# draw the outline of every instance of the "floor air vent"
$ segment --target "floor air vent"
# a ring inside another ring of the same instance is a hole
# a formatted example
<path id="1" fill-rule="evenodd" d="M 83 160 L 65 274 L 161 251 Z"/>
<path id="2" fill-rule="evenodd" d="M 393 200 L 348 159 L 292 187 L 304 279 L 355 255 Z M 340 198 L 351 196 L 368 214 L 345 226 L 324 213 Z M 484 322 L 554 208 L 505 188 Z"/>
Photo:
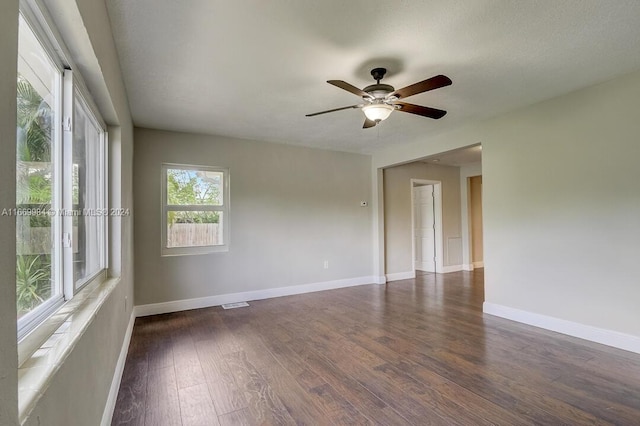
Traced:
<path id="1" fill-rule="evenodd" d="M 250 305 L 246 302 L 236 302 L 238 303 L 233 303 L 223 304 L 221 305 L 223 309 L 230 309 L 243 307 L 247 307 Z"/>

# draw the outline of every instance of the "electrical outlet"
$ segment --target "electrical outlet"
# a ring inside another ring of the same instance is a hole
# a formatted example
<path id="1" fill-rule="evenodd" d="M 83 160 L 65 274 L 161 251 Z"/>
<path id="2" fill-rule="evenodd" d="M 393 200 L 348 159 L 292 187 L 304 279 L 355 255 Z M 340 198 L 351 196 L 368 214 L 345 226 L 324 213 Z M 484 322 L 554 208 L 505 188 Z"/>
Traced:
<path id="1" fill-rule="evenodd" d="M 324 269 L 328 269 L 329 267 L 329 261 L 327 260 L 325 260 L 323 265 L 324 267 Z"/>

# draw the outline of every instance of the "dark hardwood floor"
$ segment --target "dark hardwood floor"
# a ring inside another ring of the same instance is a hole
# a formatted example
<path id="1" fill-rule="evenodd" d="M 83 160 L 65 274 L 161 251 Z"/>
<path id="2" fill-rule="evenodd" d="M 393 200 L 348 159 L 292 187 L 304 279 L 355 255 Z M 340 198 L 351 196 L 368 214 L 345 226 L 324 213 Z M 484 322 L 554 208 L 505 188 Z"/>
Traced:
<path id="1" fill-rule="evenodd" d="M 284 424 L 337 425 L 345 424 L 422 425 L 571 425 L 594 424 L 640 425 L 640 355 L 611 348 L 483 314 L 483 270 L 442 275 L 424 274 L 413 280 L 397 281 L 384 286 L 372 285 L 252 302 L 250 307 L 224 311 L 218 307 L 137 319 L 113 418 L 113 425 L 179 425 Z"/>

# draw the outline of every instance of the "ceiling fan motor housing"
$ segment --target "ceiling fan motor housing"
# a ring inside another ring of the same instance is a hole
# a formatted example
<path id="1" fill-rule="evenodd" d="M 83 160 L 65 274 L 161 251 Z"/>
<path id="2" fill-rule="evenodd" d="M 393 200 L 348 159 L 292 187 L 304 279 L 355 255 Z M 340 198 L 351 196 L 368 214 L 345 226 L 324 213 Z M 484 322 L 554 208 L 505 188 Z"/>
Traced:
<path id="1" fill-rule="evenodd" d="M 369 94 L 375 99 L 380 99 L 384 98 L 395 90 L 393 86 L 385 84 L 377 84 L 371 85 L 364 88 L 363 91 Z"/>
<path id="2" fill-rule="evenodd" d="M 376 80 L 376 84 L 365 87 L 363 91 L 370 95 L 374 100 L 385 99 L 390 93 L 394 92 L 394 87 L 386 84 L 381 84 L 380 81 L 383 78 L 387 71 L 385 68 L 375 68 L 371 70 L 372 77 Z"/>

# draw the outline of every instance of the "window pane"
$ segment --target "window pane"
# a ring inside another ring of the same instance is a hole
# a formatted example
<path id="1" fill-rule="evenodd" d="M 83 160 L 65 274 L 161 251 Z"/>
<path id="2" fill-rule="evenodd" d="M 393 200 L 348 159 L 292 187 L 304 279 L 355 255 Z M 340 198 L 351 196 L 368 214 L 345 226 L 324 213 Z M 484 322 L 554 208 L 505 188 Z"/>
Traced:
<path id="1" fill-rule="evenodd" d="M 59 206 L 55 189 L 57 184 L 54 180 L 54 151 L 56 126 L 58 114 L 56 99 L 59 81 L 61 76 L 24 20 L 20 15 L 19 26 L 19 35 L 17 89 L 17 147 L 16 170 L 16 218 L 17 222 L 16 243 L 17 262 L 16 266 L 17 314 L 19 318 L 31 311 L 49 299 L 60 296 L 59 285 L 55 282 L 56 246 L 54 242 L 59 240 L 59 232 L 55 224 L 57 219 L 49 216 L 48 212 Z"/>
<path id="2" fill-rule="evenodd" d="M 104 203 L 102 155 L 102 131 L 92 120 L 83 103 L 75 98 L 72 185 L 72 191 L 73 209 L 79 213 L 73 217 L 73 248 L 74 282 L 77 283 L 99 272 L 103 267 L 104 227 L 105 214 Z"/>
<path id="3" fill-rule="evenodd" d="M 223 212 L 217 211 L 169 211 L 167 214 L 167 248 L 180 247 L 208 246 L 223 245 Z"/>
<path id="4" fill-rule="evenodd" d="M 178 169 L 167 169 L 167 199 L 169 205 L 208 205 L 221 206 L 223 203 L 223 173 L 221 172 Z"/>

